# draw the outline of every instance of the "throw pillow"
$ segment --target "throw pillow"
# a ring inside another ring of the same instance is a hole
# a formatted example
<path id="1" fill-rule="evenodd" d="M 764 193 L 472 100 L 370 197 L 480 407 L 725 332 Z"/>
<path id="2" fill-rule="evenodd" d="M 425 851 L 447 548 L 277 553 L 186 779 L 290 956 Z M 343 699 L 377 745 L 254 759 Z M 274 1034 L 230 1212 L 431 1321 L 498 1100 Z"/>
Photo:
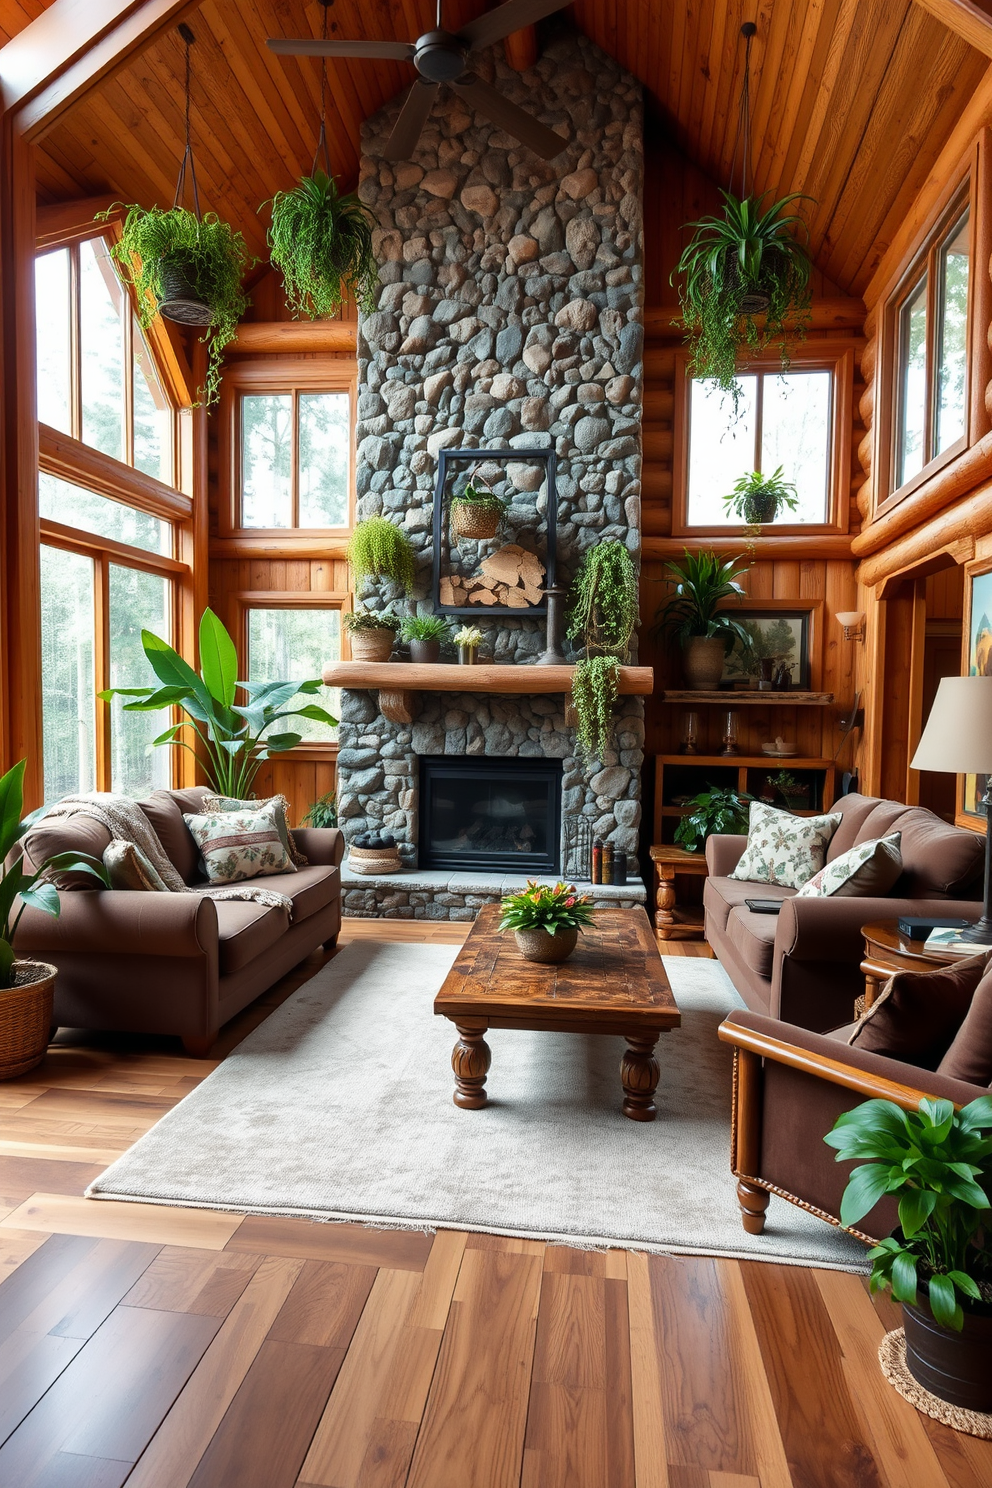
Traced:
<path id="1" fill-rule="evenodd" d="M 842 819 L 840 814 L 802 818 L 757 801 L 750 805 L 748 841 L 741 859 L 729 877 L 735 880 L 767 883 L 799 890 L 823 867 L 830 838 Z"/>
<path id="2" fill-rule="evenodd" d="M 975 990 L 967 1013 L 947 1052 L 938 1066 L 938 1073 L 981 1086 L 992 1087 L 992 969 L 982 977 Z"/>
<path id="3" fill-rule="evenodd" d="M 885 896 L 891 890 L 902 872 L 902 858 L 900 848 L 900 833 L 896 832 L 888 836 L 861 843 L 829 862 L 800 889 L 797 896 L 852 897 Z"/>
<path id="4" fill-rule="evenodd" d="M 925 972 L 899 971 L 891 977 L 876 1000 L 856 1025 L 848 1041 L 851 1046 L 905 1062 L 924 1069 L 936 1070 L 953 1043 L 965 1019 L 977 988 L 985 973 L 990 954 L 986 952 L 950 965 Z"/>
<path id="5" fill-rule="evenodd" d="M 168 886 L 150 861 L 136 844 L 120 839 L 113 839 L 103 853 L 102 860 L 109 876 L 112 888 L 135 891 L 147 891 L 168 892 Z"/>
<path id="6" fill-rule="evenodd" d="M 273 808 L 185 815 L 185 820 L 201 852 L 208 879 L 211 883 L 232 884 L 248 879 L 296 870 L 282 841 Z"/>
<path id="7" fill-rule="evenodd" d="M 214 794 L 207 794 L 202 800 L 202 811 L 209 812 L 257 811 L 269 807 L 274 809 L 276 822 L 282 842 L 293 863 L 298 866 L 307 866 L 309 859 L 297 850 L 289 826 L 289 803 L 285 795 L 279 794 L 262 800 L 252 799 L 241 800 Z"/>

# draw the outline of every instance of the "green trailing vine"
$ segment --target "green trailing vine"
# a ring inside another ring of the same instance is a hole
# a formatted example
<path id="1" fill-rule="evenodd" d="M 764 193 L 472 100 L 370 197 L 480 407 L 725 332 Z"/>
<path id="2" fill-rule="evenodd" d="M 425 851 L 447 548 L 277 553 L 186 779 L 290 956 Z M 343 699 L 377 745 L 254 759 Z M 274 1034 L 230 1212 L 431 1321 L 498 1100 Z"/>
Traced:
<path id="1" fill-rule="evenodd" d="M 572 699 L 576 714 L 576 741 L 580 755 L 586 759 L 601 759 L 609 745 L 612 733 L 612 716 L 619 690 L 620 662 L 615 656 L 599 655 L 580 660 L 574 668 L 572 687 Z"/>
<path id="2" fill-rule="evenodd" d="M 310 177 L 302 177 L 294 188 L 276 193 L 272 201 L 272 220 L 268 236 L 271 261 L 282 272 L 287 302 L 294 317 L 325 318 L 332 317 L 350 292 L 364 312 L 373 310 L 379 271 L 373 250 L 374 218 L 355 194 L 339 195 L 334 178 L 318 168 Z"/>
<path id="3" fill-rule="evenodd" d="M 570 590 L 567 637 L 574 640 L 582 639 L 587 651 L 605 653 L 626 659 L 639 618 L 639 598 L 637 572 L 629 551 L 621 541 L 612 538 L 589 549 L 583 558 Z"/>
<path id="4" fill-rule="evenodd" d="M 408 593 L 414 582 L 415 569 L 413 549 L 405 533 L 395 524 L 383 517 L 371 517 L 357 524 L 348 545 L 347 557 L 353 572 L 357 590 L 361 589 L 369 578 L 389 579 L 401 587 L 404 593 Z"/>

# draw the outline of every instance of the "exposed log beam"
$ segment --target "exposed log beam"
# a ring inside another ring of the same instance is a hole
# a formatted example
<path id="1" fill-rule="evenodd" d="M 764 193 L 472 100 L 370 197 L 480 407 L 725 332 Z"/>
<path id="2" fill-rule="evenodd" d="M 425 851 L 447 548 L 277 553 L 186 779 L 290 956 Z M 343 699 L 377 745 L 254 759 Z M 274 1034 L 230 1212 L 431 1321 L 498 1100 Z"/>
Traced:
<path id="1" fill-rule="evenodd" d="M 39 249 L 67 242 L 72 239 L 92 233 L 95 219 L 98 213 L 107 211 L 114 206 L 117 199 L 112 195 L 106 195 L 72 200 L 38 207 L 36 218 L 36 242 Z"/>
<path id="2" fill-rule="evenodd" d="M 864 301 L 855 297 L 837 296 L 828 299 L 816 300 L 812 304 L 809 323 L 809 329 L 820 330 L 844 329 L 862 331 L 867 311 Z M 674 338 L 679 335 L 682 327 L 682 315 L 678 305 L 646 306 L 643 312 L 645 335 L 650 339 Z M 756 317 L 759 322 L 764 318 Z"/>
<path id="3" fill-rule="evenodd" d="M 357 345 L 357 321 L 330 320 L 326 321 L 244 322 L 239 325 L 235 339 L 230 344 L 228 350 L 241 353 L 278 353 L 288 355 L 313 352 L 355 353 Z"/>
<path id="4" fill-rule="evenodd" d="M 977 50 L 992 58 L 992 15 L 986 9 L 970 0 L 915 0 L 916 4 L 939 20 L 949 29 Z"/>

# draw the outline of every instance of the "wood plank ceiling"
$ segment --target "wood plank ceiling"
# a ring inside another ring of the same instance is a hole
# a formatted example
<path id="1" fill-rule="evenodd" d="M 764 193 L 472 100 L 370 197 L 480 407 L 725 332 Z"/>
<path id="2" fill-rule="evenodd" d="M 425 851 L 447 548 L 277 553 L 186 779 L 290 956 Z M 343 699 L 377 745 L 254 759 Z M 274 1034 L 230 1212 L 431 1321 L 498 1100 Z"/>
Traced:
<path id="1" fill-rule="evenodd" d="M 813 255 L 822 273 L 847 292 L 859 295 L 989 63 L 912 0 L 617 0 L 578 0 L 565 15 L 642 80 L 652 108 L 679 147 L 717 182 L 727 182 L 733 152 L 742 55 L 737 29 L 745 18 L 758 22 L 753 58 L 755 183 L 760 192 L 806 191 L 817 203 L 808 207 Z M 266 35 L 319 35 L 321 7 L 312 0 L 208 0 L 189 18 L 195 33 L 194 138 L 202 191 L 208 205 L 241 227 L 255 252 L 265 251 L 259 205 L 310 167 L 315 139 L 319 74 L 314 60 L 276 59 L 264 45 Z M 182 133 L 182 45 L 174 32 L 90 97 L 43 141 L 39 163 L 39 197 L 49 202 L 110 192 L 127 200 L 171 204 Z M 412 79 L 412 70 L 398 63 L 330 63 L 330 137 L 334 166 L 347 183 L 356 180 L 360 122 Z M 329 24 L 342 37 L 412 38 L 433 25 L 434 0 L 335 0 Z M 13 35 L 44 5 L 44 0 L 0 0 L 0 34 Z M 452 29 L 478 11 L 483 0 L 446 0 L 445 21 Z"/>

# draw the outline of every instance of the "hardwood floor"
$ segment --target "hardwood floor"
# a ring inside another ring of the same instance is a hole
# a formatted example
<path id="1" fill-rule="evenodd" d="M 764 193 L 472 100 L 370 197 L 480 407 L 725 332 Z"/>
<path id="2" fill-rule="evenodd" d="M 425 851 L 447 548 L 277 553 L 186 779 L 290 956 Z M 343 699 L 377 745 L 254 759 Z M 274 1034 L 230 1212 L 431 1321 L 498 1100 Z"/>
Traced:
<path id="1" fill-rule="evenodd" d="M 885 1383 L 874 1356 L 895 1311 L 850 1275 L 727 1259 L 588 1252 L 484 1235 L 393 1231 L 82 1199 L 85 1185 L 215 1066 L 185 1058 L 170 1041 L 110 1039 L 73 1043 L 63 1036 L 38 1071 L 0 1086 L 0 1480 L 4 1488 L 459 1488 L 980 1488 L 992 1481 L 992 1444 L 956 1434 L 919 1415 Z M 227 1028 L 215 1051 L 218 1060 L 323 962 L 317 955 Z M 461 941 L 463 927 L 350 920 L 342 937 Z M 708 954 L 703 947 L 682 942 L 665 953 Z"/>

